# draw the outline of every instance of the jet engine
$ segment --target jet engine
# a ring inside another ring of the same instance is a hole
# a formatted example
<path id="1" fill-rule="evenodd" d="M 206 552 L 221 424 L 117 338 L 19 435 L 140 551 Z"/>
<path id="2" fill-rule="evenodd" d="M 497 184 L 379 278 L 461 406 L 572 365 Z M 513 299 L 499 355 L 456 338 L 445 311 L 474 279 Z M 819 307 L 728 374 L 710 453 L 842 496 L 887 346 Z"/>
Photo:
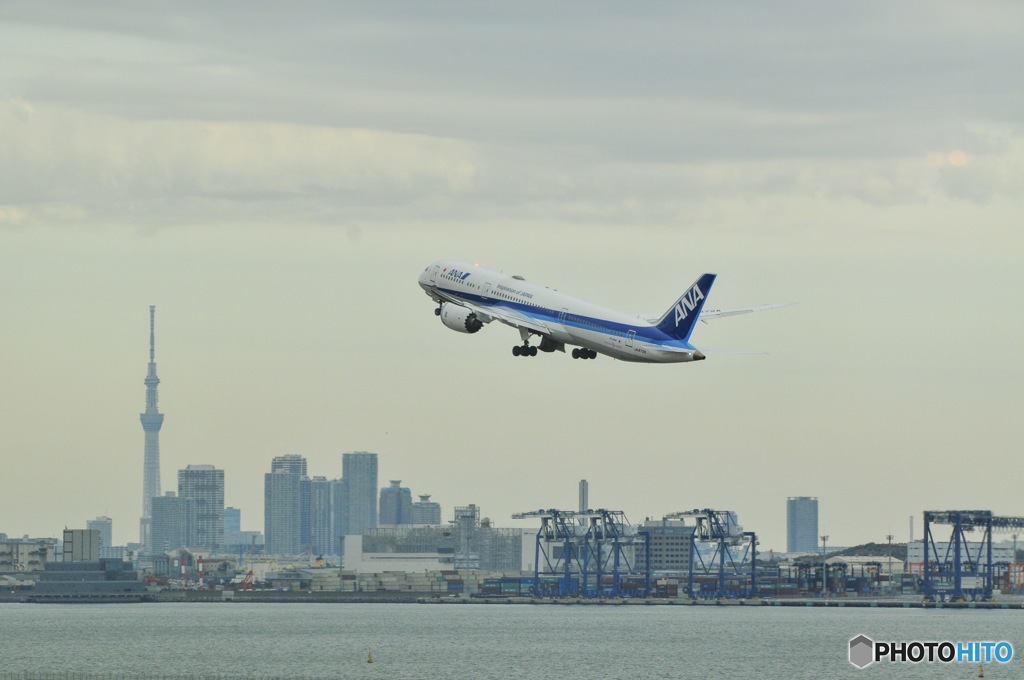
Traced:
<path id="1" fill-rule="evenodd" d="M 483 324 L 476 316 L 473 312 L 466 308 L 452 303 L 444 303 L 441 307 L 440 317 L 444 325 L 449 328 L 459 332 L 472 334 L 478 331 L 482 328 Z"/>

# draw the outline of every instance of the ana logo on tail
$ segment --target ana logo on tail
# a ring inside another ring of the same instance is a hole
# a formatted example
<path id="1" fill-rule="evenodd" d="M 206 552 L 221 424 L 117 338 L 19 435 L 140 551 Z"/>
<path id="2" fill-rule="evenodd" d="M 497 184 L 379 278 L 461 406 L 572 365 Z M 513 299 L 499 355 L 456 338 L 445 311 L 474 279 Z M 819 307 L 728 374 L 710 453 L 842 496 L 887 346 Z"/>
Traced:
<path id="1" fill-rule="evenodd" d="M 690 312 L 694 310 L 699 302 L 703 300 L 704 296 L 699 286 L 695 284 L 688 292 L 681 297 L 675 308 L 675 325 L 678 327 L 681 321 L 685 320 Z"/>

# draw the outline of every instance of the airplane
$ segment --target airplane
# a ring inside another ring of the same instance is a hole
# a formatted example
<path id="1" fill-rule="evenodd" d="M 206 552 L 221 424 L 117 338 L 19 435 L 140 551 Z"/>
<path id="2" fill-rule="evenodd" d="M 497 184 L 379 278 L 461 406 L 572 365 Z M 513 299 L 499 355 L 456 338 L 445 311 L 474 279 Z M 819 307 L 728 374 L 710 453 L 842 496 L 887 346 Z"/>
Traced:
<path id="1" fill-rule="evenodd" d="M 786 306 L 777 304 L 728 310 L 704 310 L 706 299 L 716 278 L 715 274 L 705 273 L 694 282 L 664 314 L 654 319 L 616 311 L 567 295 L 545 286 L 529 282 L 519 275 L 510 276 L 463 261 L 439 260 L 428 265 L 419 276 L 418 284 L 438 306 L 434 311 L 447 328 L 469 335 L 478 332 L 484 325 L 496 320 L 519 330 L 523 345 L 513 345 L 512 354 L 517 357 L 535 357 L 539 352 L 565 352 L 570 345 L 573 359 L 594 359 L 600 354 L 624 361 L 650 363 L 678 363 L 704 360 L 707 356 L 690 343 L 690 336 L 697 321 Z M 540 336 L 539 345 L 530 345 L 532 336 Z"/>

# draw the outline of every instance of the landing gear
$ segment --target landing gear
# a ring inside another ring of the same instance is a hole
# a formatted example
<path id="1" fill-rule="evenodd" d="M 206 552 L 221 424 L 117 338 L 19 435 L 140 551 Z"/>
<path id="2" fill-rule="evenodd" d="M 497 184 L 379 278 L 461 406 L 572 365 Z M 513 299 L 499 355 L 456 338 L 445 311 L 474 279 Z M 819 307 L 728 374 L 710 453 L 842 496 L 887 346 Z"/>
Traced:
<path id="1" fill-rule="evenodd" d="M 435 316 L 440 316 L 441 314 L 441 307 L 439 306 L 434 310 Z"/>
<path id="2" fill-rule="evenodd" d="M 529 339 L 532 333 L 533 332 L 521 327 L 519 329 L 523 344 L 520 346 L 514 346 L 512 349 L 513 356 L 517 357 L 522 356 L 527 357 L 536 356 L 539 348 L 529 345 Z"/>
<path id="3" fill-rule="evenodd" d="M 574 348 L 572 351 L 572 357 L 575 359 L 596 359 L 597 355 L 596 351 L 585 348 Z"/>
<path id="4" fill-rule="evenodd" d="M 517 357 L 521 356 L 528 357 L 537 356 L 539 348 L 525 344 L 521 346 L 517 345 L 512 347 L 512 354 Z"/>

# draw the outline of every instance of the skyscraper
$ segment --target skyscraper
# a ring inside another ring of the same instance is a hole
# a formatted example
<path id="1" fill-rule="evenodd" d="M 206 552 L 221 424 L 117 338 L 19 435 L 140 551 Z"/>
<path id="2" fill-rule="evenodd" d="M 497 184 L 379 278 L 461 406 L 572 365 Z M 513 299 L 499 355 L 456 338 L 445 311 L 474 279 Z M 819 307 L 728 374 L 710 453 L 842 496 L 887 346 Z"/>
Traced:
<path id="1" fill-rule="evenodd" d="M 287 454 L 289 455 L 277 456 L 272 459 L 271 472 L 284 471 L 301 476 L 307 476 L 307 461 L 303 456 L 296 454 Z"/>
<path id="2" fill-rule="evenodd" d="M 432 525 L 436 526 L 441 524 L 441 509 L 439 503 L 430 501 L 431 496 L 428 494 L 419 495 L 419 501 L 412 504 L 412 523 L 419 525 Z"/>
<path id="3" fill-rule="evenodd" d="M 140 522 L 140 542 L 144 550 L 148 553 L 152 499 L 160 495 L 159 433 L 162 426 L 164 415 L 158 412 L 158 386 L 160 381 L 157 375 L 155 359 L 155 305 L 150 305 L 150 345 L 148 371 L 144 383 L 146 387 L 146 410 L 140 416 L 145 438 L 144 451 L 144 470 L 142 516 Z"/>
<path id="4" fill-rule="evenodd" d="M 816 552 L 818 544 L 818 497 L 788 497 L 787 502 L 787 552 Z"/>
<path id="5" fill-rule="evenodd" d="M 329 481 L 333 515 L 332 554 L 343 555 L 344 536 L 348 534 L 348 494 L 346 482 L 343 478 Z"/>
<path id="6" fill-rule="evenodd" d="M 303 497 L 308 498 L 308 521 L 309 531 L 302 542 L 315 557 L 333 552 L 335 530 L 334 526 L 333 511 L 332 489 L 333 483 L 322 476 L 315 476 L 311 478 L 304 478 L 301 485 L 303 489 Z"/>
<path id="7" fill-rule="evenodd" d="M 241 526 L 240 519 L 241 511 L 239 508 L 231 507 L 225 507 L 224 512 L 224 530 L 226 535 L 229 532 L 237 534 L 241 531 Z"/>
<path id="8" fill-rule="evenodd" d="M 267 554 L 276 555 L 297 555 L 300 551 L 300 489 L 302 476 L 285 466 L 272 465 L 272 472 L 265 474 L 264 489 L 264 525 L 265 547 Z"/>
<path id="9" fill-rule="evenodd" d="M 225 551 L 235 552 L 238 546 L 246 542 L 242 536 L 241 527 L 241 509 L 233 507 L 225 507 L 224 512 L 224 539 Z"/>
<path id="10" fill-rule="evenodd" d="M 412 524 L 412 500 L 410 488 L 401 487 L 401 480 L 390 480 L 390 487 L 382 488 L 380 492 L 379 525 L 389 525 Z"/>
<path id="11" fill-rule="evenodd" d="M 150 554 L 157 555 L 182 547 L 190 547 L 195 545 L 195 536 L 189 533 L 192 527 L 193 503 L 190 498 L 181 498 L 172 491 L 168 491 L 164 495 L 154 498 L 152 502 L 152 522 Z"/>
<path id="12" fill-rule="evenodd" d="M 366 452 L 343 453 L 342 465 L 347 494 L 347 520 L 346 535 L 360 535 L 367 529 L 377 527 L 377 454 Z"/>
<path id="13" fill-rule="evenodd" d="M 110 517 L 102 516 L 86 522 L 86 526 L 88 530 L 97 530 L 99 533 L 99 542 L 100 548 L 108 548 L 112 546 L 112 520 Z"/>
<path id="14" fill-rule="evenodd" d="M 195 546 L 216 550 L 224 545 L 224 472 L 211 465 L 189 465 L 186 469 L 178 471 L 178 496 L 192 501 L 190 533 L 194 535 Z"/>

